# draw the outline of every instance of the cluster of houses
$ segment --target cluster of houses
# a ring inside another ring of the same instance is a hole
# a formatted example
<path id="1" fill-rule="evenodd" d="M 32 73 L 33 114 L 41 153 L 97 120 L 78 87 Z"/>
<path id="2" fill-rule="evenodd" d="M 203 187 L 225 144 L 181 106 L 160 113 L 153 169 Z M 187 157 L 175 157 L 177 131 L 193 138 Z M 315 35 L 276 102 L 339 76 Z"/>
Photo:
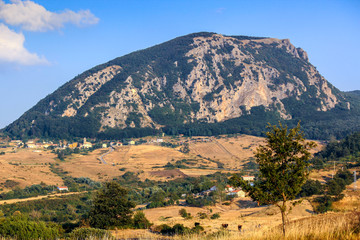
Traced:
<path id="1" fill-rule="evenodd" d="M 48 142 L 43 142 L 32 140 L 30 140 L 25 143 L 21 140 L 12 140 L 9 144 L 10 146 L 19 148 L 25 146 L 26 148 L 33 149 L 46 149 L 50 147 L 51 147 L 55 149 L 64 149 L 69 148 L 73 149 L 78 148 L 83 148 L 88 149 L 93 147 L 93 143 L 89 142 L 84 138 L 82 143 L 80 142 L 75 142 L 69 143 L 65 140 L 63 140 L 58 143 L 54 143 L 50 141 Z M 110 146 L 117 147 L 125 145 L 136 145 L 137 141 L 131 140 L 123 144 L 121 141 L 112 142 L 109 144 L 104 143 L 102 144 L 102 148 L 106 148 Z M 154 144 L 158 143 L 162 143 L 165 141 L 161 138 L 158 138 L 147 141 L 147 143 Z"/>
<path id="2" fill-rule="evenodd" d="M 228 185 L 227 184 L 224 190 L 226 194 L 226 195 L 230 196 L 239 197 L 246 197 L 246 192 L 245 192 L 239 187 L 235 187 Z M 214 186 L 209 189 L 201 192 L 194 195 L 194 197 L 206 196 L 210 195 L 213 192 L 217 190 L 217 188 L 218 187 Z M 255 176 L 251 176 L 245 175 L 247 176 L 242 176 L 243 180 L 250 182 L 251 185 L 254 180 L 255 180 Z M 186 197 L 186 194 L 182 194 L 185 195 L 181 197 Z"/>

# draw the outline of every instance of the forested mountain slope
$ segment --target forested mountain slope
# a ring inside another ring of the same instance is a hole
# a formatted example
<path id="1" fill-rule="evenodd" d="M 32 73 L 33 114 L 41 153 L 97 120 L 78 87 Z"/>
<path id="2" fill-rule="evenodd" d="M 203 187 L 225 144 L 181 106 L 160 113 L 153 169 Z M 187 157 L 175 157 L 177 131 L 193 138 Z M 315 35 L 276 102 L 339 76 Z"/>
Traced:
<path id="1" fill-rule="evenodd" d="M 349 132 L 360 128 L 360 102 L 354 94 L 341 92 L 326 81 L 309 61 L 306 51 L 295 47 L 286 39 L 264 38 L 240 36 L 226 36 L 214 33 L 201 32 L 177 38 L 167 42 L 117 58 L 89 70 L 79 75 L 42 100 L 13 123 L 2 130 L 5 134 L 15 137 L 51 137 L 60 138 L 83 137 L 115 138 L 136 137 L 164 132 L 168 134 L 203 135 L 213 135 L 237 132 L 258 135 L 265 131 L 266 122 L 275 123 L 280 120 L 292 126 L 301 120 L 303 129 L 309 138 L 326 139 L 332 136 L 341 137 Z"/>

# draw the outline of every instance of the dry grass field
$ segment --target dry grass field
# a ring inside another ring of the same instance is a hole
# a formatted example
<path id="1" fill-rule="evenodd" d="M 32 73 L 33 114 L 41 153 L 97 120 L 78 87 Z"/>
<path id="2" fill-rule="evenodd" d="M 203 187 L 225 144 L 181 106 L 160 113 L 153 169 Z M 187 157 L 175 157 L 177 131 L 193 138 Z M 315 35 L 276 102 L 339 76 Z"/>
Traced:
<path id="1" fill-rule="evenodd" d="M 171 226 L 178 223 L 182 224 L 189 227 L 193 227 L 195 222 L 199 222 L 207 234 L 178 236 L 172 237 L 159 235 L 146 230 L 121 230 L 113 231 L 113 235 L 118 238 L 124 239 L 128 238 L 149 239 L 206 239 L 227 240 L 244 239 L 248 240 L 267 239 L 267 240 L 284 239 L 280 227 L 281 221 L 281 217 L 278 210 L 273 207 L 261 207 L 240 209 L 234 202 L 231 206 L 225 207 L 220 205 L 209 208 L 171 207 L 144 210 L 146 217 L 152 221 L 155 225 L 167 224 Z M 294 208 L 287 218 L 287 235 L 286 239 L 327 239 L 331 240 L 342 239 L 359 239 L 359 234 L 354 230 L 359 227 L 359 221 L 360 213 L 351 211 L 347 212 L 333 212 L 317 215 L 313 214 L 311 204 L 306 200 Z M 210 209 L 214 212 L 220 213 L 220 218 L 214 220 L 208 219 L 199 219 L 196 213 L 203 212 L 210 214 Z M 180 217 L 178 211 L 182 208 L 184 208 L 195 217 L 187 220 Z M 220 226 L 224 223 L 230 224 L 226 230 Z M 242 225 L 242 230 L 240 233 L 237 228 L 238 224 Z"/>
<path id="2" fill-rule="evenodd" d="M 63 185 L 63 182 L 61 178 L 50 171 L 50 163 L 54 163 L 57 161 L 53 159 L 55 159 L 56 155 L 48 151 L 36 151 L 25 149 L 21 149 L 14 152 L 9 151 L 4 155 L 0 155 L 0 184 L 4 184 L 6 180 L 10 180 L 14 181 L 18 183 L 20 188 L 31 185 L 35 184 L 39 184 L 42 182 L 49 185 Z M 5 186 L 0 186 L 5 190 L 7 190 Z"/>
<path id="3" fill-rule="evenodd" d="M 254 156 L 254 152 L 258 146 L 264 142 L 263 138 L 245 135 L 241 135 L 236 137 L 228 138 L 209 138 L 210 141 L 206 142 L 191 142 L 190 147 L 191 153 L 222 162 L 225 166 L 225 168 L 240 169 L 242 165 Z"/>
<path id="4" fill-rule="evenodd" d="M 61 169 L 69 175 L 75 177 L 88 177 L 96 181 L 107 181 L 122 175 L 127 171 L 134 172 L 143 180 L 147 179 L 156 180 L 169 180 L 189 176 L 197 176 L 211 174 L 218 171 L 227 172 L 231 172 L 241 169 L 243 164 L 253 157 L 254 152 L 259 145 L 263 143 L 264 139 L 258 137 L 243 135 L 239 135 L 234 137 L 204 137 L 182 138 L 175 139 L 167 137 L 163 138 L 165 142 L 171 142 L 176 144 L 185 142 L 189 143 L 190 152 L 184 153 L 180 151 L 181 146 L 175 148 L 159 146 L 158 144 L 126 145 L 126 146 L 116 147 L 114 151 L 104 156 L 105 164 L 100 161 L 99 157 L 108 151 L 108 149 L 98 149 L 86 155 L 78 154 L 74 154 L 65 158 L 65 161 L 58 160 L 55 155 L 49 151 L 25 149 L 18 149 L 15 153 L 13 149 L 7 149 L 5 155 L 0 155 L 0 184 L 8 180 L 12 180 L 18 182 L 20 188 L 42 182 L 49 185 L 62 185 L 63 181 L 59 176 L 51 172 L 49 164 L 57 164 L 56 167 Z M 175 164 L 179 161 L 187 167 L 174 171 L 170 171 L 163 168 L 167 163 Z M 219 164 L 224 164 L 224 169 L 218 169 Z M 319 147 L 314 151 L 318 151 L 323 146 L 319 145 Z"/>
<path id="5" fill-rule="evenodd" d="M 277 240 L 284 239 L 280 228 L 281 218 L 279 210 L 273 206 L 254 207 L 250 200 L 245 198 L 234 200 L 230 206 L 220 205 L 202 208 L 175 206 L 144 210 L 146 217 L 156 225 L 166 224 L 172 226 L 179 223 L 190 228 L 194 226 L 195 222 L 199 222 L 207 234 L 178 236 L 172 237 L 159 235 L 146 230 L 121 230 L 113 231 L 114 236 L 121 239 L 131 238 L 146 239 L 186 239 L 191 240 L 195 239 L 212 240 L 235 240 L 239 239 L 254 240 L 260 239 L 273 240 Z M 314 214 L 312 206 L 308 200 L 304 200 L 301 204 L 296 206 L 287 217 L 287 235 L 286 239 L 290 240 L 307 239 L 316 239 L 320 240 L 325 239 L 331 240 L 344 239 L 354 240 L 360 238 L 359 232 L 360 228 L 360 212 L 357 210 L 360 205 L 360 191 L 354 191 L 350 185 L 345 192 L 345 198 L 339 202 L 334 204 L 335 212 L 331 212 L 324 214 Z M 191 219 L 184 219 L 179 214 L 179 210 L 184 208 L 194 217 Z M 220 219 L 209 219 L 210 215 L 214 213 L 220 213 Z M 206 213 L 209 217 L 201 220 L 197 214 L 201 212 Z M 220 226 L 224 223 L 230 224 L 226 230 Z M 238 225 L 242 225 L 242 231 L 238 232 Z M 248 204 L 248 208 L 244 208 L 244 204 Z"/>
<path id="6" fill-rule="evenodd" d="M 58 162 L 59 166 L 57 166 L 67 172 L 70 176 L 77 177 L 88 177 L 96 181 L 108 181 L 113 179 L 113 178 L 123 174 L 119 170 L 119 166 L 114 166 L 111 164 L 103 164 L 98 158 L 104 153 L 108 151 L 107 149 L 97 149 L 87 155 L 75 154 L 72 155 L 64 160 L 66 161 Z"/>
<path id="7" fill-rule="evenodd" d="M 228 231 L 233 232 L 238 232 L 238 225 L 242 225 L 244 231 L 257 231 L 259 224 L 263 228 L 268 228 L 276 226 L 281 223 L 281 218 L 280 211 L 274 206 L 253 207 L 257 205 L 253 203 L 252 204 L 250 199 L 241 199 L 239 202 L 235 201 L 229 206 L 221 205 L 219 204 L 215 206 L 202 208 L 189 207 L 175 206 L 143 210 L 147 218 L 156 225 L 167 224 L 172 226 L 178 223 L 188 227 L 193 227 L 195 222 L 199 222 L 204 229 L 208 234 L 221 230 L 222 223 L 226 223 L 229 224 Z M 311 204 L 307 201 L 303 201 L 300 205 L 296 206 L 288 216 L 288 220 L 295 220 L 311 216 L 313 212 Z M 184 219 L 179 214 L 179 210 L 183 208 L 194 217 L 191 219 Z M 198 215 L 200 212 L 208 214 L 208 218 L 204 219 L 200 219 Z M 210 219 L 210 216 L 215 213 L 220 213 L 220 219 Z M 249 208 L 243 208 L 242 204 L 248 204 Z"/>

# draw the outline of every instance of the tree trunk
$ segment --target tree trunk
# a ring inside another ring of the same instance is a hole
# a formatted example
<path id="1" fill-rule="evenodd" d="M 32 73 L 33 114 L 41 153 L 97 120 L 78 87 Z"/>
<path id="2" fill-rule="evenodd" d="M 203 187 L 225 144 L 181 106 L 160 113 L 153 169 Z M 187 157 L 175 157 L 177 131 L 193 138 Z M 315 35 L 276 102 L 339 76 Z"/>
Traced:
<path id="1" fill-rule="evenodd" d="M 280 209 L 281 211 L 282 221 L 282 225 L 283 237 L 285 238 L 286 231 L 285 230 L 285 213 L 284 209 Z"/>

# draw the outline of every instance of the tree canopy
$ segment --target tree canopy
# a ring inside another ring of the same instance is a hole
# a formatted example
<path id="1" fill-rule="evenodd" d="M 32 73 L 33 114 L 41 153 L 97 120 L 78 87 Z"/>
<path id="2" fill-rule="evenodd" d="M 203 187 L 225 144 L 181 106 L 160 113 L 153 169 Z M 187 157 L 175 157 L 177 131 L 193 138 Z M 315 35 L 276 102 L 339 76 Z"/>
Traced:
<path id="1" fill-rule="evenodd" d="M 132 213 L 131 208 L 135 207 L 135 204 L 127 199 L 128 190 L 120 186 L 120 184 L 116 182 L 107 182 L 104 188 L 100 190 L 94 200 L 92 208 L 89 215 L 89 221 L 91 226 L 96 228 L 107 229 L 115 227 L 122 228 L 126 228 L 132 226 Z"/>
<path id="2" fill-rule="evenodd" d="M 291 210 L 287 203 L 292 200 L 294 200 L 301 190 L 301 187 L 305 182 L 308 176 L 309 159 L 311 155 L 309 150 L 315 146 L 315 142 L 306 142 L 300 129 L 300 123 L 295 128 L 288 130 L 287 126 L 284 126 L 280 123 L 279 127 L 270 125 L 267 127 L 271 130 L 266 133 L 266 144 L 259 146 L 255 154 L 256 162 L 259 166 L 259 176 L 252 185 L 235 175 L 230 179 L 235 186 L 241 186 L 249 195 L 252 199 L 259 202 L 259 204 L 272 204 L 278 206 L 281 212 L 283 224 L 283 232 L 285 236 L 285 213 Z"/>

